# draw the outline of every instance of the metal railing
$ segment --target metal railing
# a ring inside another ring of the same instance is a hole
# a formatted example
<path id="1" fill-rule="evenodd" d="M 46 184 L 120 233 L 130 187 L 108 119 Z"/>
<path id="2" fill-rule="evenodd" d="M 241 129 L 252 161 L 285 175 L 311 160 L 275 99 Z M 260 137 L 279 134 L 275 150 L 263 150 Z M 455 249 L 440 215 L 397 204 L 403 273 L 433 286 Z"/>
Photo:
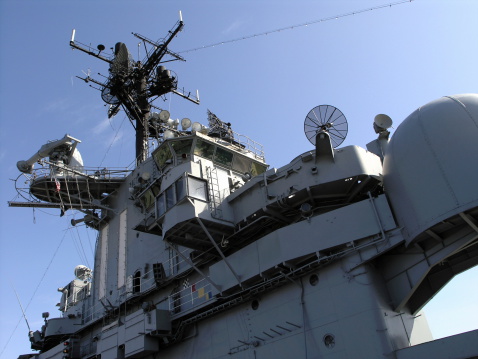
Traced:
<path id="1" fill-rule="evenodd" d="M 183 289 L 174 293 L 169 296 L 169 309 L 172 314 L 178 313 L 187 310 L 192 309 L 196 307 L 205 303 L 213 298 L 212 285 L 204 278 L 196 282 L 188 285 L 184 285 Z"/>

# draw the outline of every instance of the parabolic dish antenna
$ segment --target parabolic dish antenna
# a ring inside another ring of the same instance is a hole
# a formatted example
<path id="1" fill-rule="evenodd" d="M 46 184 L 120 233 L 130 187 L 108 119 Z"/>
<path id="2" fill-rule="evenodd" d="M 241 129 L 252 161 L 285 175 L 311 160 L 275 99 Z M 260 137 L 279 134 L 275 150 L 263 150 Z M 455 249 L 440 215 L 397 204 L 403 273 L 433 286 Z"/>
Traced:
<path id="1" fill-rule="evenodd" d="M 340 110 L 333 106 L 327 105 L 319 105 L 311 110 L 307 115 L 304 122 L 304 131 L 307 138 L 315 147 L 316 143 L 316 135 L 320 132 L 327 132 L 329 135 L 334 148 L 338 147 L 344 140 L 348 131 L 348 126 L 347 121 L 344 115 Z"/>
<path id="2" fill-rule="evenodd" d="M 376 133 L 379 133 L 387 130 L 391 127 L 392 127 L 393 122 L 391 118 L 388 115 L 384 114 L 379 114 L 375 116 L 373 126 Z"/>
<path id="3" fill-rule="evenodd" d="M 102 90 L 101 95 L 103 101 L 111 105 L 115 105 L 120 103 L 120 100 L 112 93 L 111 88 L 105 86 Z"/>

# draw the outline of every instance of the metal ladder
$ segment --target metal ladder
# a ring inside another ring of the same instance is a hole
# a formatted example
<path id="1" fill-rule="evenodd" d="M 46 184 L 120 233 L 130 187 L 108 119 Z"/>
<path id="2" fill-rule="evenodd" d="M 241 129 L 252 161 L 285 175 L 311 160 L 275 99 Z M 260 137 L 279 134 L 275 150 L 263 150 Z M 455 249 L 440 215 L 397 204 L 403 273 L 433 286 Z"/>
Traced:
<path id="1" fill-rule="evenodd" d="M 222 211 L 219 207 L 221 203 L 220 192 L 219 188 L 217 172 L 216 168 L 206 167 L 206 173 L 208 182 L 209 194 L 209 205 L 212 217 L 218 219 L 222 219 Z"/>

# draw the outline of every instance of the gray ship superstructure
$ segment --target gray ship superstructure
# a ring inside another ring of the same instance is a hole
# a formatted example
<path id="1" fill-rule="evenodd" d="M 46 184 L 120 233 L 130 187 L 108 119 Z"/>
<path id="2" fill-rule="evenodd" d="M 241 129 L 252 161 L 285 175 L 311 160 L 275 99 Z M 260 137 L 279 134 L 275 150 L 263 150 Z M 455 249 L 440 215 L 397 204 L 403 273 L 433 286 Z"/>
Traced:
<path id="1" fill-rule="evenodd" d="M 103 45 L 96 52 L 81 48 L 72 38 L 71 45 L 110 63 L 110 78 L 102 85 L 102 97 L 110 106 L 111 117 L 122 107 L 136 126 L 137 166 L 130 171 L 85 168 L 77 149 L 80 141 L 69 135 L 43 146 L 31 159 L 19 162 L 18 168 L 29 176 L 30 202 L 11 202 L 10 206 L 32 206 L 81 211 L 85 216 L 71 224 L 83 223 L 98 230 L 94 269 L 77 265 L 74 279 L 61 288 L 60 318 L 51 318 L 44 312 L 45 324 L 41 330 L 29 332 L 31 346 L 39 353 L 21 355 L 20 359 L 101 358 L 401 358 L 473 358 L 478 356 L 478 330 L 432 342 L 425 319 L 416 314 L 453 276 L 478 264 L 478 170 L 478 94 L 443 97 L 416 110 L 398 126 L 389 141 L 391 121 L 387 115 L 378 115 L 373 123 L 377 137 L 364 148 L 356 146 L 339 147 L 347 132 L 345 116 L 333 106 L 319 105 L 307 114 L 304 127 L 312 148 L 281 168 L 268 168 L 262 145 L 233 131 L 230 125 L 208 110 L 208 126 L 186 119 L 174 121 L 168 111 L 156 109 L 148 99 L 172 92 L 199 103 L 199 99 L 177 89 L 177 77 L 159 64 L 164 55 L 177 56 L 166 47 L 182 26 L 181 20 L 162 43 L 155 44 L 145 63 L 133 65 L 123 44 L 118 43 L 113 58 L 102 58 Z M 158 146 L 149 157 L 148 141 L 157 141 Z M 32 168 L 37 161 L 43 166 Z"/>

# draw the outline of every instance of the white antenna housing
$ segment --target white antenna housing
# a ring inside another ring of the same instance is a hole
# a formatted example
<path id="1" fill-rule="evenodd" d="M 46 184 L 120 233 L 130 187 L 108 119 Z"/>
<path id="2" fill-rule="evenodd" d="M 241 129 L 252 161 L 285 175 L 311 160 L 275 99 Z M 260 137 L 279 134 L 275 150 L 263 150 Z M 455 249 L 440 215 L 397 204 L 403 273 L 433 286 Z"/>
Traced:
<path id="1" fill-rule="evenodd" d="M 385 131 L 389 128 L 392 127 L 393 122 L 391 118 L 387 115 L 385 114 L 379 114 L 375 116 L 374 121 L 374 129 L 376 133 L 379 133 Z"/>

